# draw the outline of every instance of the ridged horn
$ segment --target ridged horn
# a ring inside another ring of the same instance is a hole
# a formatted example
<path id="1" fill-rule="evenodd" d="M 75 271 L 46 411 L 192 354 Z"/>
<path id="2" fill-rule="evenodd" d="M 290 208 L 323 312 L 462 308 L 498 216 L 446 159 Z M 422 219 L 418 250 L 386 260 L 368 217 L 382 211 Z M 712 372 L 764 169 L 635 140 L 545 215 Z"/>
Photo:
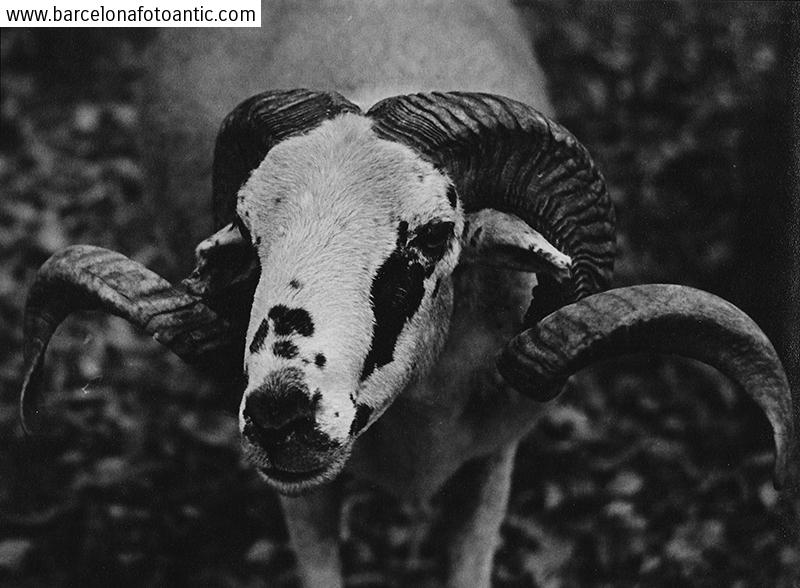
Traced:
<path id="1" fill-rule="evenodd" d="M 614 212 L 602 178 L 586 149 L 565 129 L 529 106 L 501 96 L 471 93 L 431 93 L 393 97 L 377 103 L 367 112 L 374 120 L 374 130 L 380 137 L 406 144 L 447 174 L 454 183 L 466 212 L 492 208 L 517 215 L 573 260 L 571 281 L 563 295 L 565 303 L 573 301 L 608 287 L 615 253 Z M 541 308 L 532 308 L 534 321 Z"/>
<path id="2" fill-rule="evenodd" d="M 199 254 L 197 266 L 179 289 L 138 263 L 118 253 L 92 246 L 73 246 L 52 256 L 41 268 L 29 294 L 24 321 L 24 378 L 20 401 L 22 425 L 28 432 L 37 406 L 41 365 L 48 342 L 59 324 L 72 312 L 83 310 L 101 310 L 123 317 L 152 335 L 185 361 L 224 377 L 240 375 L 243 340 L 252 293 L 259 278 L 258 264 L 246 243 L 220 239 L 218 248 L 213 235 Z M 223 121 L 215 147 L 212 186 L 215 231 L 236 220 L 235 211 L 238 190 L 275 144 L 289 137 L 307 132 L 325 120 L 346 112 L 359 112 L 359 108 L 338 94 L 303 90 L 278 90 L 256 95 L 238 105 Z"/>
<path id="3" fill-rule="evenodd" d="M 229 113 L 222 123 L 215 146 L 213 169 L 213 193 L 214 231 L 218 230 L 234 220 L 237 193 L 253 171 L 276 144 L 290 137 L 304 133 L 316 127 L 326 120 L 344 113 L 360 113 L 360 108 L 336 92 L 321 92 L 302 89 L 269 91 L 254 95 L 241 103 Z"/>
<path id="4" fill-rule="evenodd" d="M 219 374 L 236 373 L 240 368 L 240 355 L 233 351 L 238 343 L 232 339 L 228 323 L 222 319 L 199 298 L 177 288 L 140 264 L 118 253 L 94 246 L 79 245 L 70 247 L 50 257 L 39 270 L 28 296 L 24 318 L 24 361 L 23 382 L 20 400 L 20 414 L 24 430 L 31 432 L 31 425 L 38 410 L 38 397 L 42 363 L 48 342 L 60 323 L 71 313 L 84 310 L 101 310 L 124 318 L 154 337 L 188 363 L 195 364 Z"/>
<path id="5" fill-rule="evenodd" d="M 635 353 L 652 352 L 678 355 L 698 360 L 716 368 L 736 382 L 764 411 L 773 429 L 776 452 L 775 478 L 776 486 L 800 489 L 800 456 L 790 388 L 781 363 L 770 341 L 757 325 L 739 308 L 712 294 L 684 286 L 660 284 L 649 284 L 616 289 L 594 295 L 559 309 L 511 340 L 501 354 L 497 364 L 500 372 L 512 386 L 541 400 L 547 400 L 560 393 L 567 378 L 580 369 L 598 361 Z"/>

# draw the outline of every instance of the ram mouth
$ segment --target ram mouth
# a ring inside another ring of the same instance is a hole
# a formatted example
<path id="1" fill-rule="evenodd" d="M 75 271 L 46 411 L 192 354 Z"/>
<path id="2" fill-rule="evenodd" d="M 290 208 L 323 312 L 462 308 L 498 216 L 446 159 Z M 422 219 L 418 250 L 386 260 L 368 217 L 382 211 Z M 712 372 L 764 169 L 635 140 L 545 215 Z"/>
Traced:
<path id="1" fill-rule="evenodd" d="M 265 482 L 279 493 L 290 496 L 302 494 L 336 478 L 344 468 L 351 451 L 351 444 L 349 443 L 341 447 L 328 457 L 324 465 L 306 470 L 289 470 L 276 466 L 273 460 L 269 459 L 261 448 L 245 443 L 245 454 Z"/>
<path id="2" fill-rule="evenodd" d="M 330 468 L 326 466 L 307 471 L 297 472 L 290 471 L 268 466 L 262 466 L 257 468 L 259 472 L 270 481 L 277 482 L 281 484 L 296 484 L 310 481 L 324 474 Z"/>

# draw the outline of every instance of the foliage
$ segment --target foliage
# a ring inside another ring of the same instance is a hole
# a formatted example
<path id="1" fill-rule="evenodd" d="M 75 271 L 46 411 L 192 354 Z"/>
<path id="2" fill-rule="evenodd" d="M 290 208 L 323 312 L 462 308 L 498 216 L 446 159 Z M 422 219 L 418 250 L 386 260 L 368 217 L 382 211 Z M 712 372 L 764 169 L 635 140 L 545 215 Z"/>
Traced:
<path id="1" fill-rule="evenodd" d="M 115 249 L 171 277 L 180 277 L 192 262 L 165 248 L 171 229 L 170 202 L 145 195 L 136 100 L 142 82 L 139 63 L 147 35 L 85 29 L 81 31 L 3 31 L 0 128 L 0 581 L 22 586 L 111 585 L 291 586 L 297 581 L 276 501 L 241 461 L 232 407 L 238 400 L 219 391 L 121 320 L 88 316 L 68 320 L 50 346 L 47 436 L 24 439 L 16 419 L 23 299 L 36 269 L 53 251 L 81 241 Z M 539 422 L 520 451 L 514 491 L 496 562 L 497 586 L 624 585 L 788 585 L 800 564 L 797 533 L 771 485 L 771 441 L 765 418 L 719 375 L 695 363 L 644 357 L 601 366 L 577 376 L 550 417 Z M 667 280 L 714 289 L 729 280 L 737 262 L 737 235 L 747 194 L 742 174 L 744 127 L 774 91 L 779 72 L 780 7 L 761 4 L 609 3 L 553 2 L 531 3 L 532 23 L 560 119 L 593 149 L 608 180 L 620 220 L 618 283 Z M 436 585 L 432 539 L 419 544 L 415 514 L 356 484 L 347 498 L 345 561 L 351 586 L 395 585 L 393 571 L 403 570 L 410 586 Z"/>

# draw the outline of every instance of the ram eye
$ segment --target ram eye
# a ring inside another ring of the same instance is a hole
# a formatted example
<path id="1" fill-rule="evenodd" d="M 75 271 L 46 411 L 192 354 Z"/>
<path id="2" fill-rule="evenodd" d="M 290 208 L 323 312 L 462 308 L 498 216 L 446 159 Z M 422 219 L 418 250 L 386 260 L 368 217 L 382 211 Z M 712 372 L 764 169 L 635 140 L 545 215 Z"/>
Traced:
<path id="1" fill-rule="evenodd" d="M 416 236 L 411 240 L 410 245 L 416 248 L 426 256 L 432 258 L 438 258 L 442 256 L 449 241 L 453 233 L 454 222 L 437 222 L 425 225 L 418 230 Z"/>

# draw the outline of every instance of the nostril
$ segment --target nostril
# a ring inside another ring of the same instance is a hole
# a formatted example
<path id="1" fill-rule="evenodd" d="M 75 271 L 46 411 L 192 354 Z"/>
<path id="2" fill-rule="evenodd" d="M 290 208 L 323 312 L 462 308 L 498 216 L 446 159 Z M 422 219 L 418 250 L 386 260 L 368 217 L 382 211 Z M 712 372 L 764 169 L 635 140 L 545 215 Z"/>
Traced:
<path id="1" fill-rule="evenodd" d="M 264 430 L 283 428 L 293 421 L 305 419 L 313 419 L 320 399 L 320 393 L 310 395 L 301 374 L 290 368 L 271 373 L 260 386 L 248 393 L 243 411 L 244 421 Z"/>
<path id="2" fill-rule="evenodd" d="M 314 429 L 315 424 L 313 419 L 308 417 L 292 419 L 279 426 L 269 427 L 263 427 L 250 420 L 245 417 L 244 435 L 248 440 L 265 448 L 272 448 L 284 444 L 290 444 L 298 438 L 307 437 Z"/>
<path id="3" fill-rule="evenodd" d="M 312 410 L 310 399 L 306 396 L 293 395 L 289 397 L 282 395 L 267 396 L 263 394 L 252 394 L 246 401 L 243 413 L 244 420 L 262 429 L 276 429 L 281 428 L 292 421 L 304 417 L 311 416 Z"/>

